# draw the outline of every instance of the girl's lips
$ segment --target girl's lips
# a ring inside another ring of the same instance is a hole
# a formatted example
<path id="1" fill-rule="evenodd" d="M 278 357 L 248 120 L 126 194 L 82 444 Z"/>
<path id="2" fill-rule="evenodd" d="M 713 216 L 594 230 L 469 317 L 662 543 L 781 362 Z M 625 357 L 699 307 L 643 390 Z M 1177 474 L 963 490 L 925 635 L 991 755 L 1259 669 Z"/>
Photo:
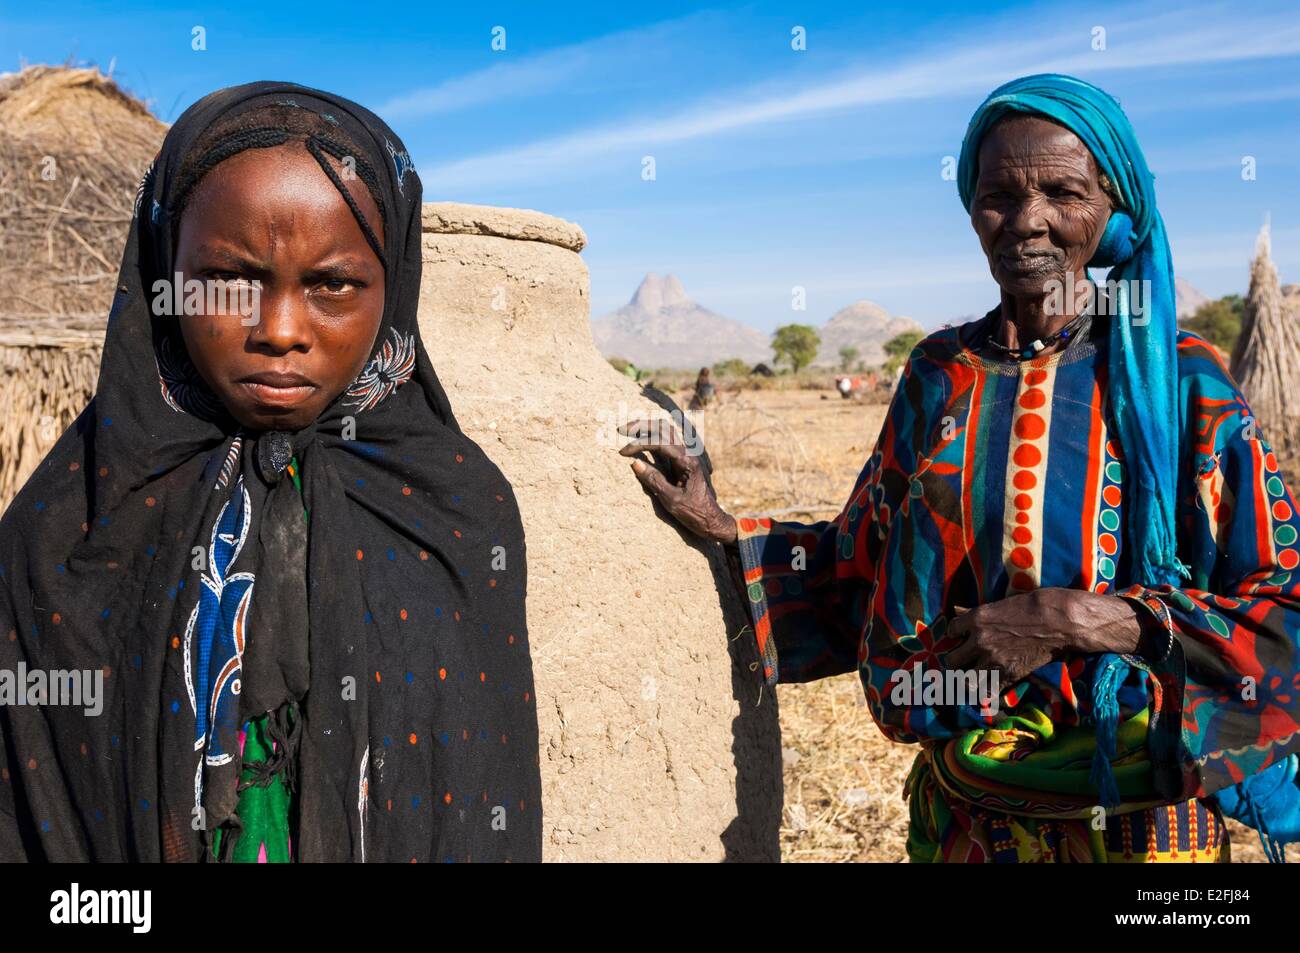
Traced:
<path id="1" fill-rule="evenodd" d="M 302 384 L 287 386 L 279 386 L 253 381 L 241 381 L 237 384 L 249 393 L 257 403 L 267 407 L 290 408 L 300 405 L 317 389 L 316 385 Z"/>

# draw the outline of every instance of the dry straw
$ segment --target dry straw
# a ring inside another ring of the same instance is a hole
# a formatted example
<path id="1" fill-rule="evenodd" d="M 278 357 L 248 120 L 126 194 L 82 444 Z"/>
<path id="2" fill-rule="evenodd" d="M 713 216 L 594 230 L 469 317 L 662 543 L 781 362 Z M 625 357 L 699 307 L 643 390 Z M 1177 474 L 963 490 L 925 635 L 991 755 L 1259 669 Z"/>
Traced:
<path id="1" fill-rule="evenodd" d="M 140 180 L 162 141 L 167 127 L 151 115 L 145 104 L 122 90 L 110 77 L 93 68 L 34 66 L 0 77 L 0 283 L 7 291 L 0 303 L 0 407 L 5 408 L 0 430 L 0 508 L 6 505 L 56 439 L 84 407 L 94 391 L 105 322 Z"/>
<path id="2" fill-rule="evenodd" d="M 1295 316 L 1287 306 L 1271 254 L 1270 230 L 1266 222 L 1257 239 L 1256 254 L 1251 264 L 1249 289 L 1246 297 L 1242 331 L 1233 352 L 1231 370 L 1259 421 L 1263 433 L 1279 457 L 1294 464 L 1294 459 L 1300 452 L 1300 394 L 1295 385 L 1300 378 L 1300 329 Z"/>

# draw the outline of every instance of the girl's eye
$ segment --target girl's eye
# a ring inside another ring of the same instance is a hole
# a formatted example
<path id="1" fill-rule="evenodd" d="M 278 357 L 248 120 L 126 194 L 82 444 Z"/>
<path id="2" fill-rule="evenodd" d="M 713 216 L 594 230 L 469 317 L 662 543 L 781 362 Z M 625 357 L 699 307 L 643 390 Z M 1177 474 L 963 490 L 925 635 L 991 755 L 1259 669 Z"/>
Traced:
<path id="1" fill-rule="evenodd" d="M 322 282 L 321 287 L 332 293 L 338 294 L 352 289 L 354 286 L 352 282 L 341 279 L 332 279 Z"/>

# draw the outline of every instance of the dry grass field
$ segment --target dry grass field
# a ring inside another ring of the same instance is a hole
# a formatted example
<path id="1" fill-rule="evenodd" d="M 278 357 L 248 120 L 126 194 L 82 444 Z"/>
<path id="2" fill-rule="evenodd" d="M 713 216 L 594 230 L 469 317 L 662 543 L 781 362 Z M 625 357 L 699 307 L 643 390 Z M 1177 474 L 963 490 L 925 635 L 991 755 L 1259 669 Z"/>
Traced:
<path id="1" fill-rule="evenodd" d="M 904 862 L 908 809 L 901 792 L 916 749 L 885 740 L 867 710 L 857 675 L 851 674 L 803 685 L 778 686 L 785 762 L 785 806 L 781 835 L 783 860 Z M 885 413 L 885 403 L 842 400 L 835 391 L 771 387 L 760 390 L 724 391 L 718 405 L 694 416 L 715 468 L 715 487 L 725 508 L 734 513 L 763 514 L 807 523 L 835 517 L 874 445 Z M 1265 860 L 1254 831 L 1232 824 L 1232 860 L 1257 862 Z M 684 406 L 691 393 L 687 390 L 672 394 Z M 1292 844 L 1292 860 L 1300 853 Z"/>

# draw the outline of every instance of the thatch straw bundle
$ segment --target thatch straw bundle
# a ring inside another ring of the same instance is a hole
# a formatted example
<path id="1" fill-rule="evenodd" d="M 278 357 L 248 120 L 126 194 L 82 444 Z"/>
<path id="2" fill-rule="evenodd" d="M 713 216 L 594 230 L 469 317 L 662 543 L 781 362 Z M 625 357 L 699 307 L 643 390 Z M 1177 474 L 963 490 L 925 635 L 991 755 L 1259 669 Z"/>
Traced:
<path id="1" fill-rule="evenodd" d="M 0 511 L 5 506 L 34 470 L 62 433 L 83 409 L 93 392 L 98 372 L 101 334 L 92 340 L 86 333 L 59 336 L 49 332 L 33 333 L 0 331 L 0 406 L 5 410 L 0 431 Z"/>
<path id="2" fill-rule="evenodd" d="M 128 95 L 97 70 L 34 66 L 0 78 L 0 280 L 8 293 L 0 304 L 0 327 L 87 328 L 102 331 L 140 179 L 163 139 L 166 127 L 149 113 L 144 104 Z"/>
<path id="3" fill-rule="evenodd" d="M 1300 395 L 1295 382 L 1300 379 L 1300 328 L 1285 305 L 1276 268 L 1271 258 L 1270 228 L 1266 223 L 1258 237 L 1255 257 L 1252 262 L 1250 284 L 1245 306 L 1242 330 L 1232 356 L 1231 369 L 1257 417 L 1263 433 L 1279 457 L 1286 459 L 1300 454 Z"/>
<path id="4" fill-rule="evenodd" d="M 83 408 L 94 391 L 106 318 L 141 176 L 157 150 L 167 129 L 146 108 L 96 69 L 31 66 L 18 73 L 0 76 L 0 283 L 7 293 L 0 301 L 0 404 L 6 411 L 0 427 L 0 510 L 5 506 L 55 440 Z"/>

